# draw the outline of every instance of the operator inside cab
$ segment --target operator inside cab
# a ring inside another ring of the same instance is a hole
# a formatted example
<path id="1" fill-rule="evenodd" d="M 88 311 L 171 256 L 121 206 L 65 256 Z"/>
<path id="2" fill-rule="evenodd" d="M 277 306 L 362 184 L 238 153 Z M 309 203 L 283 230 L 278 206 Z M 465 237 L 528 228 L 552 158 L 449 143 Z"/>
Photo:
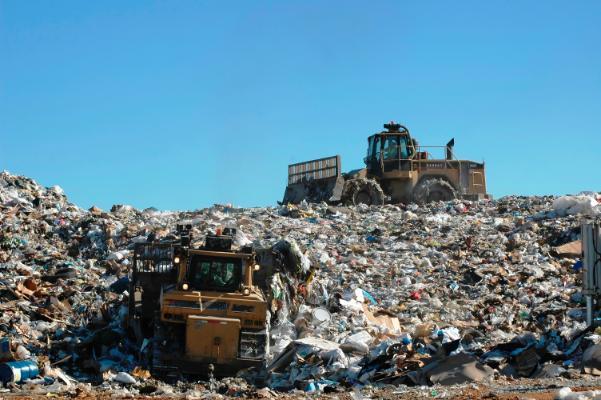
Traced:
<path id="1" fill-rule="evenodd" d="M 373 174 L 377 175 L 383 172 L 390 172 L 396 170 L 411 170 L 411 160 L 415 157 L 416 148 L 415 143 L 410 137 L 408 130 L 404 127 L 391 121 L 383 126 L 388 130 L 377 134 L 372 135 L 368 139 L 368 151 L 367 156 L 364 161 L 368 169 Z"/>
<path id="2" fill-rule="evenodd" d="M 199 290 L 230 291 L 235 291 L 240 286 L 242 270 L 241 260 L 233 259 L 217 259 L 213 258 L 209 259 L 197 256 L 192 258 L 190 263 L 189 280 L 192 289 Z"/>
<path id="3" fill-rule="evenodd" d="M 413 147 L 410 146 L 408 138 L 405 136 L 387 136 L 383 143 L 383 156 L 385 160 L 394 160 L 399 159 L 404 160 L 412 158 L 414 151 Z"/>
<path id="4" fill-rule="evenodd" d="M 384 142 L 384 146 L 383 151 L 384 159 L 389 160 L 395 160 L 399 158 L 399 136 L 387 136 Z"/>

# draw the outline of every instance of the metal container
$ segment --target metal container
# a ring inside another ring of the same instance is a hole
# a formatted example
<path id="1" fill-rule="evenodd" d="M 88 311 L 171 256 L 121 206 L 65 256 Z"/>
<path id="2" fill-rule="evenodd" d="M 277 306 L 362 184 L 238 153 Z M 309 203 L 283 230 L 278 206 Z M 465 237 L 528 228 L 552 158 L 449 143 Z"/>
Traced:
<path id="1" fill-rule="evenodd" d="M 24 360 L 22 361 L 13 361 L 0 364 L 0 381 L 6 383 L 10 382 L 17 383 L 36 377 L 39 373 L 37 362 L 33 360 Z"/>

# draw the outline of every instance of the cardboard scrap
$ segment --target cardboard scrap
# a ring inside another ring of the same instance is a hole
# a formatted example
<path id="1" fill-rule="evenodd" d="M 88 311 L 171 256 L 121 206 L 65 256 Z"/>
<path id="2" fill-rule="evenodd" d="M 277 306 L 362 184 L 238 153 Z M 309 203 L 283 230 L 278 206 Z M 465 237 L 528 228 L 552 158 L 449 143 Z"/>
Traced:
<path id="1" fill-rule="evenodd" d="M 581 240 L 577 240 L 572 242 L 556 247 L 554 249 L 558 256 L 573 257 L 577 257 L 582 255 L 582 244 Z"/>
<path id="2" fill-rule="evenodd" d="M 399 319 L 395 316 L 388 313 L 384 311 L 380 311 L 374 312 L 370 311 L 367 304 L 362 304 L 363 311 L 369 323 L 373 325 L 387 328 L 390 332 L 401 332 L 401 328 Z"/>

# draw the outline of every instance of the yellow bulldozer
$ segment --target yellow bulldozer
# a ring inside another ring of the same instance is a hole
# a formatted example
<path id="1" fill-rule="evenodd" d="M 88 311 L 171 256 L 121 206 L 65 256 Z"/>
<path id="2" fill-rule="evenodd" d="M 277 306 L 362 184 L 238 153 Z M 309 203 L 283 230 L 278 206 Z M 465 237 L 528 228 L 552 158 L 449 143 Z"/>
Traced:
<path id="1" fill-rule="evenodd" d="M 458 198 L 473 200 L 490 198 L 486 190 L 485 165 L 474 161 L 456 159 L 454 155 L 454 138 L 444 146 L 420 146 L 410 133 L 407 127 L 392 121 L 384 125 L 385 131 L 379 132 L 368 137 L 368 149 L 364 162 L 367 167 L 344 174 L 341 171 L 341 160 L 339 155 L 288 165 L 288 182 L 282 202 L 296 204 L 304 200 L 311 202 L 320 202 L 325 201 L 332 204 L 356 205 L 360 204 L 379 205 L 386 203 L 423 203 L 435 201 L 446 201 Z M 444 158 L 433 158 L 430 151 L 444 151 Z"/>
<path id="2" fill-rule="evenodd" d="M 268 302 L 263 289 L 255 283 L 255 279 L 265 282 L 265 277 L 258 278 L 260 268 L 257 254 L 250 246 L 233 251 L 232 244 L 236 229 L 228 228 L 206 235 L 204 246 L 192 247 L 191 225 L 178 225 L 178 238 L 170 241 L 139 243 L 135 245 L 131 270 L 129 305 L 129 325 L 137 337 L 142 349 L 151 349 L 146 351 L 153 374 L 164 377 L 177 376 L 181 374 L 226 376 L 248 367 L 263 368 L 269 345 Z"/>

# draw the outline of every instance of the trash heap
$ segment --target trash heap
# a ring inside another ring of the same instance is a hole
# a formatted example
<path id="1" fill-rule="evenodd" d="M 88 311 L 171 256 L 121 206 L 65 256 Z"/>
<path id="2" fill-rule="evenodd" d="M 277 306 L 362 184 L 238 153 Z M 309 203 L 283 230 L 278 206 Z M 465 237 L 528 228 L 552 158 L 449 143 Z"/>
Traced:
<path id="1" fill-rule="evenodd" d="M 505 197 L 495 201 L 456 201 L 417 205 L 336 207 L 320 204 L 245 209 L 219 205 L 207 209 L 185 212 L 168 212 L 117 205 L 107 212 L 96 207 L 86 210 L 71 204 L 59 187 L 44 188 L 29 178 L 0 173 L 0 379 L 11 392 L 117 391 L 138 394 L 204 393 L 215 389 L 230 395 L 248 394 L 253 384 L 232 378 L 217 387 L 192 381 L 170 384 L 154 379 L 139 356 L 140 349 L 126 330 L 129 263 L 133 244 L 172 235 L 177 223 L 191 223 L 195 239 L 218 227 L 235 225 L 238 229 L 237 244 L 270 247 L 286 256 L 286 267 L 270 278 L 271 316 L 271 348 L 268 387 L 275 390 L 329 391 L 372 385 L 445 385 L 523 377 L 538 378 L 601 373 L 601 332 L 586 327 L 580 276 L 579 226 L 582 215 L 601 215 L 600 197 L 593 193 L 560 197 Z"/>
<path id="2" fill-rule="evenodd" d="M 345 384 L 387 384 L 422 385 L 479 382 L 500 377 L 550 378 L 579 371 L 583 364 L 583 351 L 599 340 L 598 332 L 591 332 L 585 325 L 578 260 L 581 250 L 578 240 L 582 206 L 576 213 L 580 199 L 591 205 L 590 196 L 556 198 L 548 197 L 507 197 L 494 202 L 475 203 L 459 201 L 426 205 L 338 208 L 319 205 L 281 208 L 280 213 L 298 221 L 277 227 L 282 232 L 292 225 L 287 236 L 299 243 L 316 269 L 315 278 L 308 287 L 288 332 L 296 332 L 296 341 L 289 334 L 285 336 L 286 348 L 271 365 L 272 387 L 287 389 L 294 387 L 318 390 Z M 598 215 L 599 205 L 586 208 L 592 215 Z"/>

